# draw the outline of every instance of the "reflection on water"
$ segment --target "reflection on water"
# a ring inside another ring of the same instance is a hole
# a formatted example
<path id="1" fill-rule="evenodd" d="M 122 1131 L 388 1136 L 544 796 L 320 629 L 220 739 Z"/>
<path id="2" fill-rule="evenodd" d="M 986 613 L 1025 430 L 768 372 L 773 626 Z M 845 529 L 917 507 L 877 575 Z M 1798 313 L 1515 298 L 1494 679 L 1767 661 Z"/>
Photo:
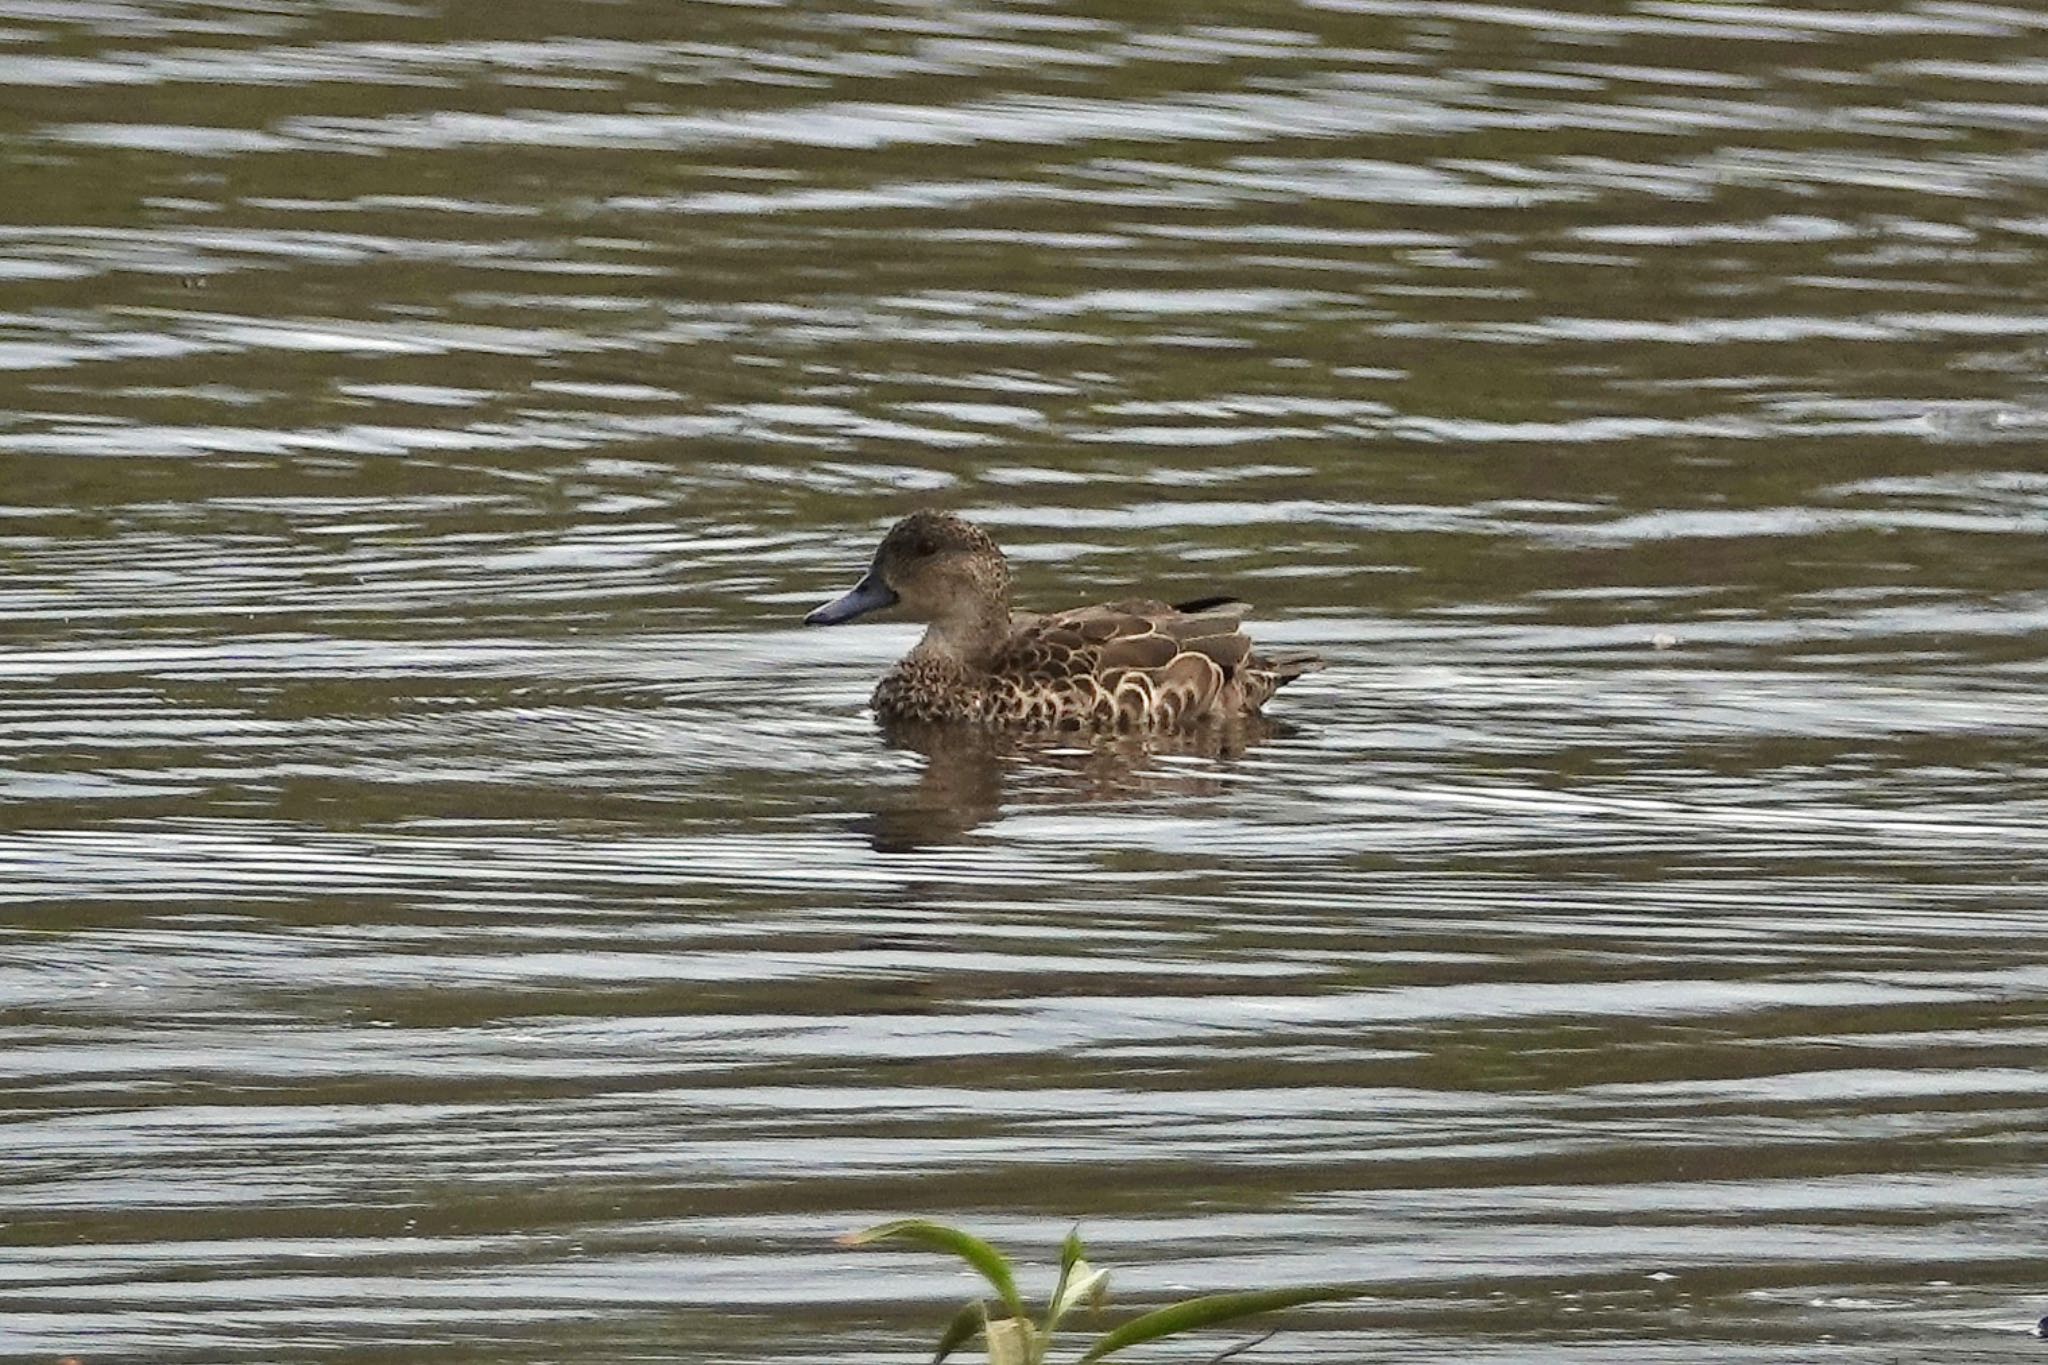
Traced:
<path id="1" fill-rule="evenodd" d="M 1225 796 L 1231 788 L 1232 760 L 1285 730 L 1272 717 L 1254 714 L 1214 719 L 1192 730 L 1143 735 L 1092 735 L 1013 733 L 979 727 L 889 719 L 880 726 L 889 747 L 917 755 L 924 761 L 914 786 L 884 788 L 867 829 L 878 852 L 905 852 L 953 840 L 997 817 L 1007 799 L 1014 806 L 1067 810 L 1090 803 L 1141 806 L 1155 799 L 1183 806 L 1196 798 Z"/>
<path id="2" fill-rule="evenodd" d="M 2047 520 L 2041 13 L 2000 3 L 1417 5 L 1347 0 L 1204 14 L 1137 5 L 502 5 L 0 4 L 0 158 L 0 905 L 0 1355 L 30 1360 L 915 1360 L 968 1285 L 937 1257 L 841 1251 L 831 1236 L 892 1215 L 941 1216 L 1047 1258 L 1077 1218 L 1131 1304 L 1234 1286 L 1358 1278 L 1369 1298 L 1291 1315 L 1266 1357 L 1322 1361 L 2033 1361 L 2046 1140 L 2041 541 Z M 805 632 L 796 624 L 903 510 L 950 505 L 997 531 L 1029 602 L 1231 591 L 1259 603 L 1259 642 L 1328 656 L 1260 729 L 1205 748 L 879 731 L 862 702 L 907 631 Z"/>

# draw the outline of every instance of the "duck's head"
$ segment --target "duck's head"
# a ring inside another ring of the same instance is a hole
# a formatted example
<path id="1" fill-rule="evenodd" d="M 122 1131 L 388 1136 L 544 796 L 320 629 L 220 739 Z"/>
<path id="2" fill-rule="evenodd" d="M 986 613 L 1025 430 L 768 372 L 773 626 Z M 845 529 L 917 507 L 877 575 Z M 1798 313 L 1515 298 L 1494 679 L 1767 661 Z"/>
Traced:
<path id="1" fill-rule="evenodd" d="M 975 525 L 949 513 L 921 510 L 899 521 L 883 538 L 863 579 L 844 595 L 808 613 L 806 625 L 837 625 L 880 610 L 900 607 L 899 618 L 934 623 L 984 621 L 995 615 L 1008 620 L 1010 576 L 1006 560 L 992 538 Z"/>

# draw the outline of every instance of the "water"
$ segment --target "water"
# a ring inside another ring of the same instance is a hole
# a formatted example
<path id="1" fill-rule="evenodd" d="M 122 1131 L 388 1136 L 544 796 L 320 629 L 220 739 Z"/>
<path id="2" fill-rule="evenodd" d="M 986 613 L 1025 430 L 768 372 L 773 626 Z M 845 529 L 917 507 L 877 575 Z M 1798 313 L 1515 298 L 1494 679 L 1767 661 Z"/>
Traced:
<path id="1" fill-rule="evenodd" d="M 1994 4 L 1514 6 L 1337 0 L 1205 11 L 1150 5 L 263 5 L 0 2 L 0 563 L 1 1357 L 31 1361 L 915 1361 L 973 1282 L 936 1256 L 838 1248 L 837 1233 L 902 1214 L 958 1219 L 1041 1263 L 1076 1219 L 1130 1306 L 1192 1291 L 1346 1278 L 1367 1297 L 1289 1316 L 1256 1361 L 2036 1361 L 2048 1163 L 2048 772 L 2043 765 L 2048 305 L 2040 11 Z M 862 701 L 910 629 L 796 625 L 857 571 L 881 527 L 925 502 L 973 514 L 1010 546 L 1026 601 L 1233 590 L 1260 603 L 1259 639 L 1329 656 L 1237 747 L 938 743 L 879 733 Z"/>

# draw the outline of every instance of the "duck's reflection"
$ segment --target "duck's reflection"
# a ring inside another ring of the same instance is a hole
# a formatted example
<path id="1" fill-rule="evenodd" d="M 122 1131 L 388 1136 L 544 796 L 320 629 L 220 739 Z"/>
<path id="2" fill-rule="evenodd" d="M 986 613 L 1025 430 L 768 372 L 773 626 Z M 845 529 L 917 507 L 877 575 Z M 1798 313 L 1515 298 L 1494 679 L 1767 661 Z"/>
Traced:
<path id="1" fill-rule="evenodd" d="M 863 825 L 873 845 L 881 851 L 905 851 L 954 841 L 998 815 L 1006 802 L 1052 806 L 1082 802 L 1107 802 L 1162 795 L 1199 797 L 1219 794 L 1227 788 L 1227 775 L 1213 767 L 1165 762 L 1161 759 L 1196 758 L 1223 764 L 1288 731 L 1281 723 L 1253 714 L 1176 733 L 1145 735 L 1095 735 L 1083 733 L 1017 733 L 973 725 L 886 720 L 880 723 L 885 744 L 923 756 L 925 766 L 914 786 L 887 790 Z"/>

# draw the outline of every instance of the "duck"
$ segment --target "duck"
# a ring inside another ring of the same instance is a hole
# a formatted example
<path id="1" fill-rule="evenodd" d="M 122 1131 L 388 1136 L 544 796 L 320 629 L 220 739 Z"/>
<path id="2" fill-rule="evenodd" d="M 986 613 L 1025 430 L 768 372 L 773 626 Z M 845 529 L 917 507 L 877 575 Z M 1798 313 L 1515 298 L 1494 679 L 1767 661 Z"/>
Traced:
<path id="1" fill-rule="evenodd" d="M 1172 604 L 1150 599 L 1129 599 L 1039 614 L 1013 611 L 1011 570 L 997 542 L 982 528 L 952 513 L 925 508 L 902 518 L 884 535 L 864 575 L 848 592 L 806 614 L 806 626 L 834 626 L 885 612 L 927 625 L 919 643 L 878 682 L 871 704 L 883 722 L 960 722 L 1023 730 L 1165 733 L 1256 716 L 1280 687 L 1325 665 L 1313 652 L 1257 653 L 1240 626 L 1249 606 L 1233 596 L 1213 596 Z"/>

